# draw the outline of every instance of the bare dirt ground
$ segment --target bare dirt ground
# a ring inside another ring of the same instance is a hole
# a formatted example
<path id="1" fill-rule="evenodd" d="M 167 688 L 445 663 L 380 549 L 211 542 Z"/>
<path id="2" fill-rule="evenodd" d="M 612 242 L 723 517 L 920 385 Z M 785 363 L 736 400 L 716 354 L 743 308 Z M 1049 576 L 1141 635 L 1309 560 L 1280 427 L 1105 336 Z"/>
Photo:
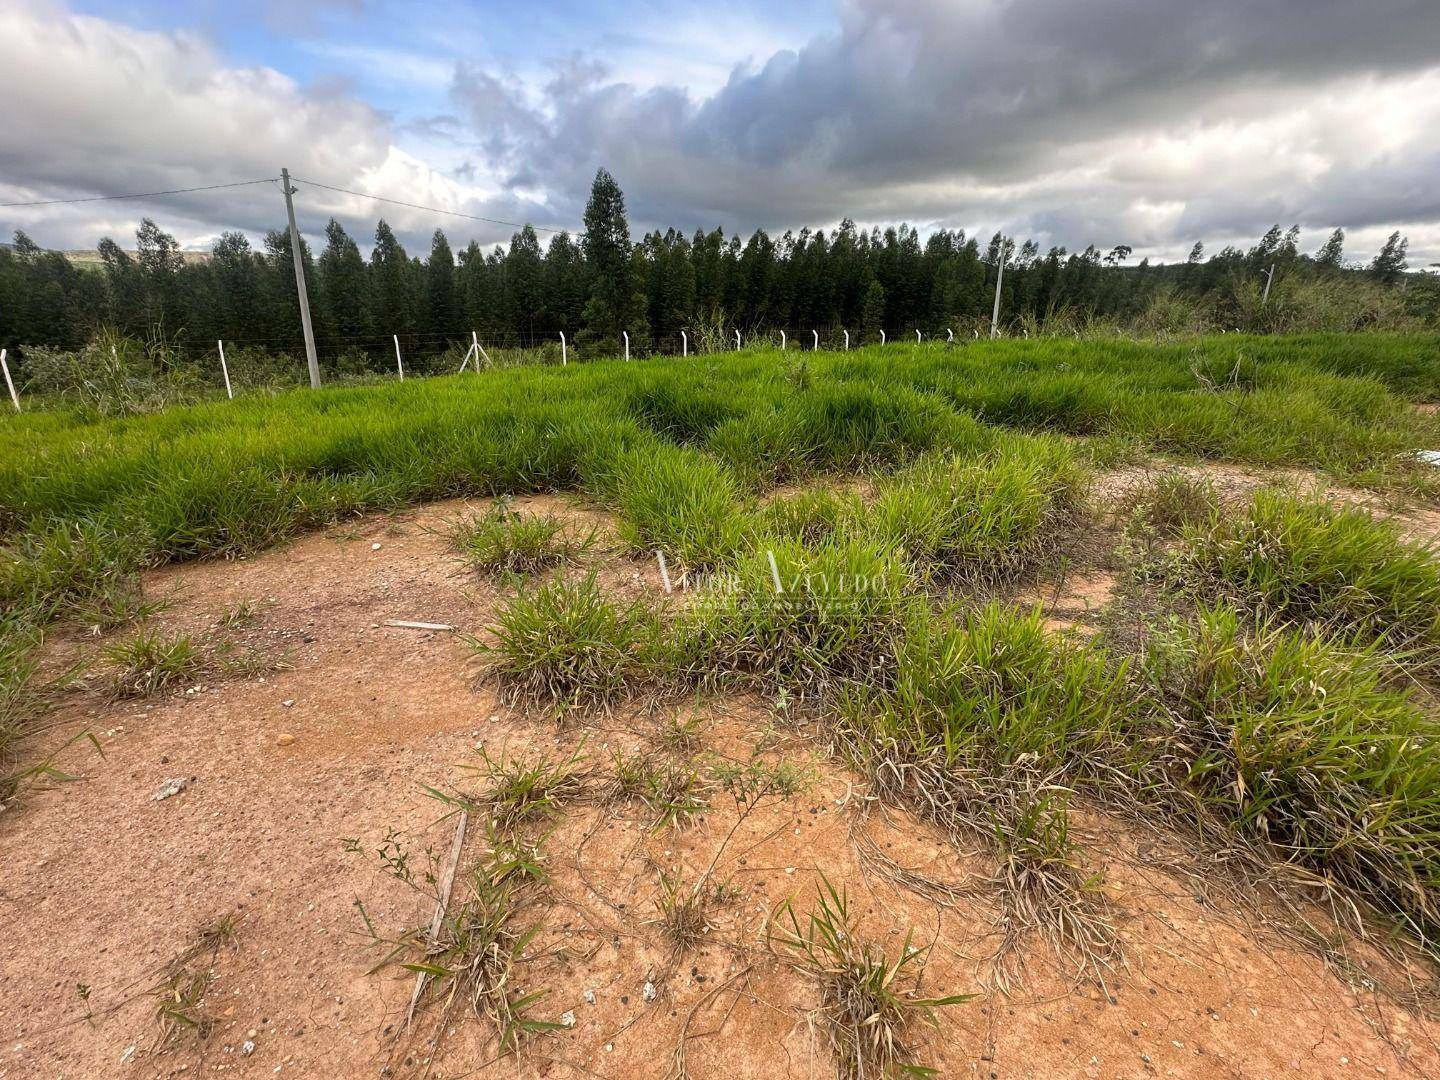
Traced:
<path id="1" fill-rule="evenodd" d="M 685 829 L 656 828 L 641 810 L 579 799 L 543 843 L 552 880 L 531 961 L 517 973 L 526 989 L 548 989 L 534 1015 L 574 1026 L 526 1042 L 519 1055 L 496 1061 L 493 1031 L 458 1007 L 441 1023 L 432 1004 L 400 1035 L 414 976 L 393 970 L 368 974 L 381 953 L 368 943 L 355 901 L 386 931 L 428 923 L 434 903 L 378 871 L 373 853 L 391 830 L 444 856 L 455 824 L 422 788 L 461 782 L 475 750 L 584 755 L 602 770 L 612 748 L 651 745 L 670 714 L 635 710 L 566 725 L 499 706 L 457 634 L 385 627 L 386 619 L 422 620 L 482 633 L 503 590 L 462 570 L 439 529 L 472 507 L 448 502 L 311 537 L 256 559 L 175 566 L 147 576 L 147 594 L 172 599 L 155 623 L 203 637 L 240 601 L 259 602 L 257 621 L 235 635 L 270 656 L 288 652 L 288 670 L 209 680 L 149 701 L 109 703 L 97 688 L 75 690 L 35 751 L 86 728 L 100 736 L 104 759 L 76 745 L 60 761 L 85 779 L 33 794 L 0 819 L 5 868 L 0 893 L 0 1077 L 176 1076 L 215 1072 L 285 1076 L 822 1077 L 834 1074 L 832 1055 L 808 1020 L 816 987 L 765 948 L 766 915 L 789 895 L 807 912 L 820 874 L 847 889 L 867 936 L 894 954 L 912 926 L 920 943 L 934 942 L 922 976 L 927 994 L 977 993 L 908 1033 L 918 1059 L 946 1077 L 1440 1075 L 1439 1025 L 1351 987 L 1314 955 L 1280 942 L 1250 911 L 1213 904 L 1185 876 L 1156 868 L 1183 846 L 1089 811 L 1077 815 L 1078 838 L 1105 885 L 1125 956 L 1095 979 L 1028 941 L 1019 978 L 1006 994 L 993 988 L 1000 907 L 984 890 L 936 901 L 897 883 L 897 867 L 956 884 L 990 873 L 984 853 L 960 851 L 930 826 L 868 797 L 863 780 L 825 757 L 820 744 L 753 701 L 699 701 L 672 707 L 703 715 L 696 754 L 735 760 L 787 760 L 810 770 L 807 788 L 742 815 L 723 791 L 709 794 L 711 810 Z M 157 1046 L 155 973 L 221 916 L 239 916 L 234 944 L 217 951 L 206 1004 L 218 1023 L 208 1036 Z M 711 864 L 729 888 L 698 948 L 677 955 L 658 925 L 659 872 L 678 870 L 689 881 Z M 589 557 L 610 589 L 657 592 L 654 566 L 604 550 Z M 1103 573 L 1073 574 L 1070 605 L 1102 606 L 1110 588 Z M 55 659 L 85 655 L 99 640 L 73 635 L 53 644 Z M 517 499 L 521 512 L 542 507 L 601 521 L 556 499 Z M 180 794 L 156 802 L 155 792 L 171 777 L 189 781 Z"/>

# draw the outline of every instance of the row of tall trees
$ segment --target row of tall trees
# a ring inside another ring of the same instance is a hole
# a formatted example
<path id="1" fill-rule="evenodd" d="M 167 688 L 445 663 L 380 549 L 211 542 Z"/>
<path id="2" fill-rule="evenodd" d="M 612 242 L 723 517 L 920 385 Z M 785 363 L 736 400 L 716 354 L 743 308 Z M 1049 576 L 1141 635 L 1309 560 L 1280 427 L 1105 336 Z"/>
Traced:
<path id="1" fill-rule="evenodd" d="M 394 333 L 412 349 L 435 351 L 476 331 L 490 345 L 530 345 L 564 331 L 577 340 L 611 347 L 627 331 L 634 346 L 672 346 L 681 330 L 758 330 L 848 327 L 864 341 L 881 331 L 981 326 L 990 314 L 997 274 L 1003 261 L 1002 309 L 1006 319 L 1045 318 L 1059 312 L 1123 319 L 1141 312 L 1162 287 L 1198 297 L 1261 276 L 1365 274 L 1394 285 L 1406 271 L 1406 241 L 1397 231 L 1367 267 L 1347 267 L 1339 228 L 1313 255 L 1299 251 L 1299 227 L 1270 229 L 1248 252 L 1230 246 L 1209 256 L 1199 242 L 1183 265 L 1131 265 L 1128 245 L 1074 252 L 995 234 L 986 243 L 961 231 L 938 230 L 924 239 L 910 225 L 864 231 L 847 219 L 832 231 L 802 229 L 774 238 L 759 230 L 744 241 L 719 229 L 687 236 L 673 228 L 632 241 L 622 191 L 603 168 L 596 176 L 579 239 L 561 231 L 543 243 L 528 224 L 506 246 L 485 250 L 473 241 L 457 254 L 438 228 L 424 259 L 407 252 L 386 221 L 379 221 L 368 258 L 339 222 L 330 220 L 319 257 L 301 243 L 312 313 L 323 354 L 381 352 Z M 257 251 L 241 232 L 224 233 L 205 259 L 186 258 L 173 237 L 145 218 L 132 254 L 108 238 L 99 243 L 99 267 L 77 265 L 17 234 L 12 249 L 0 249 L 0 344 L 77 346 L 102 324 L 136 335 L 207 346 L 218 338 L 283 350 L 300 349 L 300 323 L 288 231 L 272 230 Z"/>

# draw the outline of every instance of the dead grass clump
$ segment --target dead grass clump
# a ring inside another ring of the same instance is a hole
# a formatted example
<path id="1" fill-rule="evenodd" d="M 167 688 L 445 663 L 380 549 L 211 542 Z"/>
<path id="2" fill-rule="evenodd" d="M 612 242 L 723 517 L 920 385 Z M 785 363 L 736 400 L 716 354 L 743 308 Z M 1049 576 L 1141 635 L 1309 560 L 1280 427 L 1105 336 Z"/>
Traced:
<path id="1" fill-rule="evenodd" d="M 189 946 L 166 964 L 148 993 L 154 1001 L 154 1015 L 158 1028 L 156 1047 L 162 1049 L 177 1045 L 190 1036 L 203 1041 L 213 1029 L 216 1019 L 207 1002 L 207 994 L 216 977 L 215 966 L 221 950 L 235 946 L 238 921 L 234 915 L 227 915 L 201 932 Z"/>
<path id="2" fill-rule="evenodd" d="M 893 745 L 871 749 L 869 765 L 878 793 L 888 801 L 911 809 L 957 838 L 988 839 L 998 865 L 995 874 L 963 883 L 961 892 L 990 894 L 999 898 L 1003 936 L 994 958 L 996 980 L 1001 987 L 1008 985 L 1018 967 L 1019 949 L 1030 934 L 1039 934 L 1057 956 L 1073 959 L 1077 971 L 1097 974 L 1118 957 L 1118 941 L 1104 896 L 1102 875 L 1086 869 L 1078 849 L 1069 837 L 1068 790 L 1039 776 L 1030 759 L 1019 761 L 1003 776 L 946 762 L 937 752 L 926 759 L 905 756 Z"/>
<path id="3" fill-rule="evenodd" d="M 1000 957 L 1017 957 L 1020 943 L 1028 933 L 1040 933 L 1056 955 L 1074 954 L 1084 969 L 1097 971 L 1115 955 L 1118 941 L 1104 905 L 1101 874 L 1086 869 L 1069 835 L 1068 790 L 1048 786 L 1040 789 L 1018 788 L 1006 794 L 991 812 L 999 867 L 992 881 L 1002 903 L 1004 931 Z M 1007 976 L 1003 964 L 997 973 L 1003 981 Z"/>

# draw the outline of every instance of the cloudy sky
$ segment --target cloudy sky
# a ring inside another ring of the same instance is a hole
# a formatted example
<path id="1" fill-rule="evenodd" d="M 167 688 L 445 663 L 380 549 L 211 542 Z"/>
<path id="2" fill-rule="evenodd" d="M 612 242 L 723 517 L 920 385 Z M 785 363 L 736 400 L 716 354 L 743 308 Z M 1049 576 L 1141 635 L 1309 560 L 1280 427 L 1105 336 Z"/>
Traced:
<path id="1" fill-rule="evenodd" d="M 1075 248 L 1126 243 L 1155 258 L 1182 258 L 1193 242 L 1249 244 L 1272 223 L 1299 223 L 1312 250 L 1336 224 L 1347 228 L 1350 257 L 1368 259 L 1393 227 L 1410 235 L 1412 266 L 1440 261 L 1440 0 L 773 0 L 404 2 L 400 0 L 119 0 L 4 0 L 0 5 L 0 203 L 214 185 L 277 175 L 283 165 L 300 179 L 300 227 L 314 237 L 333 214 L 363 240 L 382 213 L 413 246 L 441 225 L 455 244 L 508 240 L 510 227 L 377 203 L 304 184 L 305 180 L 482 217 L 576 229 L 596 166 L 608 166 L 625 189 L 635 232 L 656 224 L 748 231 L 856 221 L 1005 231 Z M 48 248 L 92 247 L 103 234 L 127 239 L 146 213 L 192 247 L 235 227 L 256 236 L 284 221 L 279 188 L 266 184 L 151 200 L 0 209 L 0 233 L 22 228 Z"/>

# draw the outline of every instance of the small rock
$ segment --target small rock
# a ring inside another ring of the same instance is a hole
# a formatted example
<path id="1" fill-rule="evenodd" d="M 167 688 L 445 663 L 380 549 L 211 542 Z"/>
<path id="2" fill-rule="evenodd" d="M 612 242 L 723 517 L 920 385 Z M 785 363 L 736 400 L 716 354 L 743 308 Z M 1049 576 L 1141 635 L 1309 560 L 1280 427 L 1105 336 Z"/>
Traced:
<path id="1" fill-rule="evenodd" d="M 642 989 L 642 996 L 644 1001 L 649 1002 L 654 1001 L 657 995 L 657 990 L 653 982 L 647 980 Z"/>
<path id="2" fill-rule="evenodd" d="M 128 1063 L 131 1058 L 134 1054 L 137 1048 L 137 1044 L 132 1044 L 124 1049 L 124 1050 L 120 1056 L 120 1063 Z"/>
<path id="3" fill-rule="evenodd" d="M 166 779 L 152 797 L 152 801 L 162 801 L 178 794 L 188 786 L 188 779 L 181 777 Z"/>
<path id="4" fill-rule="evenodd" d="M 593 1005 L 596 1004 L 596 991 L 593 989 L 586 989 L 584 992 L 584 998 L 587 1004 Z"/>
<path id="5" fill-rule="evenodd" d="M 256 1045 L 253 1040 L 247 1040 L 241 1045 L 241 1053 L 247 1056 L 252 1055 L 256 1047 Z"/>
<path id="6" fill-rule="evenodd" d="M 376 542 L 372 544 L 372 551 L 377 551 L 381 549 L 382 543 Z"/>
<path id="7" fill-rule="evenodd" d="M 287 746 L 292 744 L 295 740 L 294 735 L 289 733 L 281 733 L 277 739 L 277 745 L 282 746 Z"/>
<path id="8" fill-rule="evenodd" d="M 560 1016 L 559 1020 L 560 1024 L 567 1028 L 575 1027 L 576 1022 L 576 1018 L 573 1011 L 567 1011 Z"/>
<path id="9" fill-rule="evenodd" d="M 294 703 L 294 699 L 285 699 L 281 701 L 282 707 L 290 708 L 288 707 L 293 707 Z"/>

